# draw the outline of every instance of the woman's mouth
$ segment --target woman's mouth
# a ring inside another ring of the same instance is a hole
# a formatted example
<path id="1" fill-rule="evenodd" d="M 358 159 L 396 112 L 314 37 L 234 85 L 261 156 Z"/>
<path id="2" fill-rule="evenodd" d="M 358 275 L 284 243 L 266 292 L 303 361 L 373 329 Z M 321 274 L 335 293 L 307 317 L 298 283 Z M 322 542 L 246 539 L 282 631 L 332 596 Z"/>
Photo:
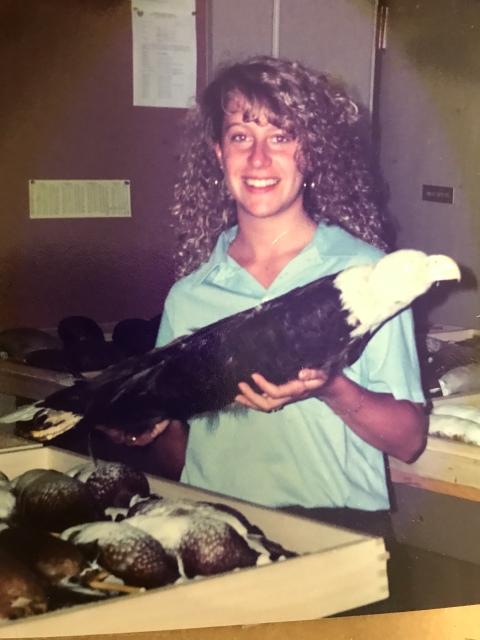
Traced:
<path id="1" fill-rule="evenodd" d="M 254 189 L 263 189 L 270 188 L 276 186 L 280 180 L 276 178 L 265 178 L 261 179 L 253 178 L 245 178 L 244 181 L 247 186 Z"/>

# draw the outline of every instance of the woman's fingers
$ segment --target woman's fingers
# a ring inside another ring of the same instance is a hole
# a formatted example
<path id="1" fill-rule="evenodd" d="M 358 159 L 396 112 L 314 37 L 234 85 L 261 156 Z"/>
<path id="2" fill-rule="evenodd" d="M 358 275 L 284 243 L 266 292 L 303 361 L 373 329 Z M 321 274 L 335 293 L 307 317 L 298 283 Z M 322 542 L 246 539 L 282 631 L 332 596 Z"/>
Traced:
<path id="1" fill-rule="evenodd" d="M 124 432 L 117 430 L 105 427 L 102 425 L 95 427 L 103 433 L 104 433 L 116 444 L 123 444 L 125 436 Z"/>
<path id="2" fill-rule="evenodd" d="M 236 401 L 241 404 L 250 408 L 267 412 L 280 408 L 289 401 L 289 398 L 282 397 L 280 398 L 272 398 L 265 394 L 259 394 L 252 389 L 247 383 L 239 383 L 239 388 L 242 393 L 236 397 Z"/>
<path id="3" fill-rule="evenodd" d="M 261 374 L 252 374 L 252 378 L 259 388 L 270 397 L 279 399 L 288 396 L 294 397 L 297 396 L 303 396 L 306 391 L 311 391 L 322 386 L 326 379 L 324 372 L 305 369 L 299 373 L 299 378 L 290 381 L 281 385 L 276 385 L 267 381 Z"/>
<path id="4" fill-rule="evenodd" d="M 329 377 L 327 373 L 323 370 L 309 369 L 302 369 L 299 373 L 298 378 L 306 384 L 314 384 L 317 386 L 321 386 L 327 382 Z"/>
<path id="5" fill-rule="evenodd" d="M 121 444 L 129 446 L 144 446 L 149 444 L 168 427 L 170 420 L 164 420 L 154 426 L 152 430 L 141 433 L 137 435 L 127 434 L 123 431 L 105 427 L 101 425 L 96 428 L 104 433 L 116 444 Z"/>
<path id="6" fill-rule="evenodd" d="M 298 378 L 281 385 L 276 385 L 268 381 L 260 374 L 252 374 L 252 378 L 262 393 L 260 394 L 255 391 L 246 383 L 239 383 L 239 387 L 241 394 L 236 397 L 236 401 L 241 404 L 250 408 L 268 412 L 277 410 L 289 403 L 307 398 L 313 391 L 323 386 L 329 377 L 322 370 L 304 369 L 299 372 Z"/>
<path id="7" fill-rule="evenodd" d="M 150 443 L 158 436 L 165 431 L 171 421 L 168 419 L 156 424 L 152 430 L 144 433 L 136 437 L 136 440 L 130 443 L 137 446 L 143 446 Z M 129 444 L 127 441 L 126 444 Z"/>

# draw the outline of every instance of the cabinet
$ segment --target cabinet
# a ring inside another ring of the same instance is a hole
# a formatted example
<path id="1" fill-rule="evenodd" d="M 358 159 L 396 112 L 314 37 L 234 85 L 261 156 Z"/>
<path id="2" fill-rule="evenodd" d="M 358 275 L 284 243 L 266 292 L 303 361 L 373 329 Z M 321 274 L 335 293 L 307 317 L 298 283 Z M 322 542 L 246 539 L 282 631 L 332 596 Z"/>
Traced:
<path id="1" fill-rule="evenodd" d="M 210 0 L 209 11 L 209 78 L 217 65 L 254 55 L 271 55 L 277 39 L 279 56 L 297 60 L 318 70 L 325 71 L 343 79 L 354 98 L 371 108 L 373 103 L 377 1 L 372 0 L 266 0 Z"/>

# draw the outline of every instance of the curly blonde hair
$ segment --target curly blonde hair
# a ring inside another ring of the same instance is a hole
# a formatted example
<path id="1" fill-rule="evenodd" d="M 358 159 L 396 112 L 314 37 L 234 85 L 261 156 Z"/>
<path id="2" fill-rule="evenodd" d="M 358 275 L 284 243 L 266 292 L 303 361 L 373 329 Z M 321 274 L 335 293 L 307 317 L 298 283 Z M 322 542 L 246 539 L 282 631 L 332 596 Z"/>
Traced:
<path id="1" fill-rule="evenodd" d="M 255 120 L 259 110 L 265 110 L 271 123 L 293 134 L 300 141 L 301 157 L 299 167 L 304 176 L 303 206 L 308 215 L 317 223 L 336 224 L 352 234 L 383 250 L 389 250 L 386 240 L 386 223 L 377 204 L 373 174 L 368 162 L 359 107 L 348 96 L 344 90 L 325 75 L 317 73 L 295 62 L 260 55 L 221 69 L 187 116 L 180 162 L 180 173 L 174 192 L 173 213 L 178 241 L 177 260 L 177 276 L 181 277 L 190 273 L 207 261 L 221 233 L 237 223 L 236 203 L 227 190 L 215 151 L 215 144 L 221 142 L 223 118 L 231 99 L 242 97 L 248 107 L 243 116 L 245 122 Z"/>

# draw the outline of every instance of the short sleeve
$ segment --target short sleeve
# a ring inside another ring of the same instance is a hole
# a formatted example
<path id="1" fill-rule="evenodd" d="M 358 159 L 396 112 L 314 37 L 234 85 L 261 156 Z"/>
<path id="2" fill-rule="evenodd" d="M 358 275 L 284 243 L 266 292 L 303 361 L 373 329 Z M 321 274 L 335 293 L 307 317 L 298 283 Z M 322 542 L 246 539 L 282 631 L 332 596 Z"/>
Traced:
<path id="1" fill-rule="evenodd" d="M 169 314 L 169 309 L 168 298 L 167 298 L 161 320 L 157 337 L 156 343 L 156 347 L 162 347 L 171 342 L 174 338 L 174 334 L 172 326 L 170 321 Z"/>
<path id="2" fill-rule="evenodd" d="M 368 389 L 375 392 L 392 394 L 397 400 L 406 399 L 424 404 L 425 400 L 422 388 L 421 377 L 415 338 L 412 311 L 408 309 L 389 321 L 379 329 L 369 342 L 359 360 L 343 372 L 346 375 Z"/>

